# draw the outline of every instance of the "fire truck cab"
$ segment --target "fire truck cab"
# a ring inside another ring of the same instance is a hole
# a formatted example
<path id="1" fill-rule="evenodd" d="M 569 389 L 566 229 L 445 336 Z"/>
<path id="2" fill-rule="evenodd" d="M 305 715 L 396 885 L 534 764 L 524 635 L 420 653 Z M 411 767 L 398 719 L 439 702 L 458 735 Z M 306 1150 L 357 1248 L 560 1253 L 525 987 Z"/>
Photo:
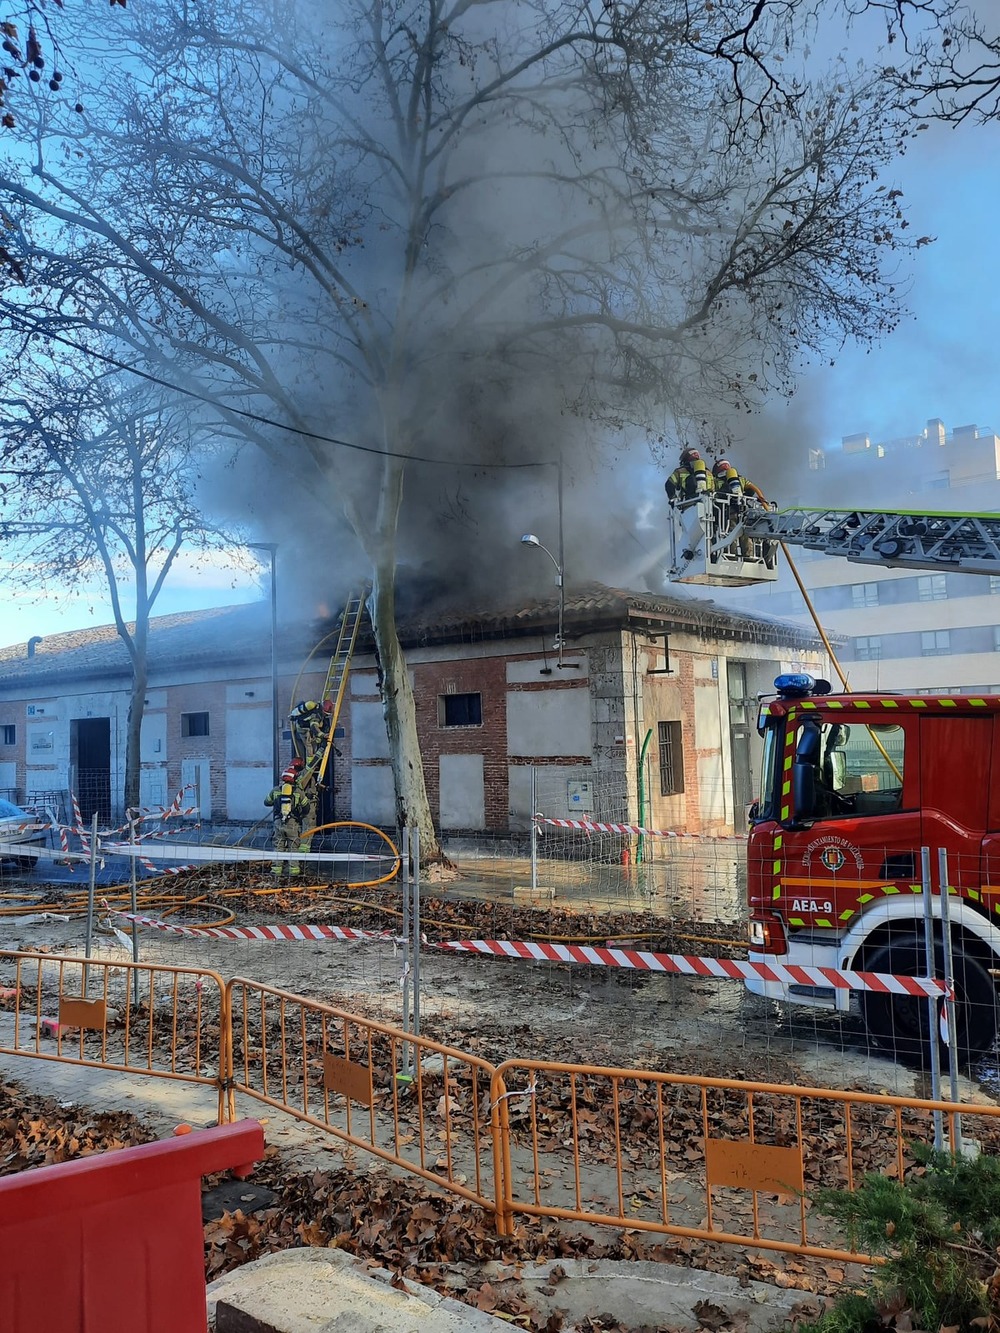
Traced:
<path id="1" fill-rule="evenodd" d="M 927 975 L 920 848 L 947 850 L 950 929 L 953 942 L 959 1048 L 966 1056 L 989 1049 L 997 1037 L 997 1006 L 993 970 L 1000 967 L 1000 779 L 1000 710 L 1000 698 L 947 695 L 831 694 L 827 685 L 802 674 L 778 677 L 775 697 L 762 704 L 758 725 L 764 742 L 760 797 L 751 813 L 748 871 L 752 961 L 810 965 L 905 975 Z M 930 1018 L 926 999 L 866 992 L 858 996 L 869 1035 L 896 1053 L 918 1055 L 927 1050 Z M 847 1009 L 849 993 L 760 979 L 747 983 L 752 991 L 779 1001 Z M 936 949 L 943 954 L 940 893 L 934 864 L 932 896 Z"/>

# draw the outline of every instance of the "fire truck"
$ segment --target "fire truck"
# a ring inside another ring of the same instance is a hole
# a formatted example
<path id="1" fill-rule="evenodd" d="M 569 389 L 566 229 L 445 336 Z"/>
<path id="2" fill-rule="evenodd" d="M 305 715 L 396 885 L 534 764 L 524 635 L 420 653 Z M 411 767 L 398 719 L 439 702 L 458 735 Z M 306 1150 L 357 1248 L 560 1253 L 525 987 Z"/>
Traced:
<path id="1" fill-rule="evenodd" d="M 747 880 L 752 961 L 918 976 L 927 976 L 921 848 L 947 854 L 948 927 L 953 953 L 958 1048 L 964 1059 L 991 1048 L 997 1037 L 996 977 L 1000 976 L 1000 697 L 895 693 L 835 694 L 826 682 L 796 674 L 777 677 L 774 696 L 761 699 L 758 724 L 763 750 L 759 796 L 750 813 Z M 705 495 L 674 511 L 670 577 L 681 582 L 741 584 L 773 580 L 777 544 L 802 546 L 860 563 L 923 570 L 1000 574 L 1000 515 L 768 508 Z M 929 1050 L 930 1015 L 925 998 L 863 991 L 857 997 L 867 1030 L 877 1044 L 920 1059 Z M 847 1010 L 850 991 L 760 979 L 747 983 L 752 992 L 786 1003 Z M 931 878 L 936 974 L 941 975 L 945 941 L 937 876 Z"/>

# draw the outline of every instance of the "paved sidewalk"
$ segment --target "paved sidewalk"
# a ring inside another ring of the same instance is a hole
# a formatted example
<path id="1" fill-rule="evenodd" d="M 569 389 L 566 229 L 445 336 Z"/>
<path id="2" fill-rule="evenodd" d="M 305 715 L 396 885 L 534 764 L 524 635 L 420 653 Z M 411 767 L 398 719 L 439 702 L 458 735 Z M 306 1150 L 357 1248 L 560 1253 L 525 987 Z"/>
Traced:
<path id="1" fill-rule="evenodd" d="M 499 1318 L 409 1281 L 403 1281 L 384 1269 L 373 1269 L 343 1251 L 332 1249 L 294 1249 L 272 1254 L 228 1274 L 208 1287 L 210 1327 L 220 1333 L 345 1333 L 489 1333 L 510 1327 L 509 1318 Z M 654 1262 L 564 1260 L 510 1270 L 509 1277 L 499 1270 L 490 1283 L 498 1294 L 515 1294 L 543 1317 L 557 1316 L 564 1333 L 570 1333 L 589 1317 L 611 1315 L 625 1327 L 667 1329 L 725 1328 L 727 1315 L 734 1326 L 751 1333 L 762 1333 L 786 1326 L 793 1308 L 809 1298 L 799 1291 L 752 1282 L 745 1286 L 727 1275 Z"/>

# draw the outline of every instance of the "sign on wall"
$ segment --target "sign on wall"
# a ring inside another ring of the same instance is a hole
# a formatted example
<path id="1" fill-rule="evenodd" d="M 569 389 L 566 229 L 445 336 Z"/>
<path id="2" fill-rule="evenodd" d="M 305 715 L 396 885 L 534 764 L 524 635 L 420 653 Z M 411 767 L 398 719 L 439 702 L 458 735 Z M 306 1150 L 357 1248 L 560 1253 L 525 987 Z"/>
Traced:
<path id="1" fill-rule="evenodd" d="M 592 783 L 588 781 L 567 780 L 567 804 L 570 810 L 576 810 L 593 813 L 594 808 Z"/>

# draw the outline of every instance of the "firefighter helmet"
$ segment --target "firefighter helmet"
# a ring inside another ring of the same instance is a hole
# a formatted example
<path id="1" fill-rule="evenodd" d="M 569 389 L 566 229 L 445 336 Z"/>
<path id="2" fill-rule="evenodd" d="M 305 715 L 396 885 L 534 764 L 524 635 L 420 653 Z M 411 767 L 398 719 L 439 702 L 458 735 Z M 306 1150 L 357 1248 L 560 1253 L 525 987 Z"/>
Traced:
<path id="1" fill-rule="evenodd" d="M 700 455 L 697 449 L 691 447 L 687 447 L 681 452 L 680 461 L 681 465 L 700 460 Z"/>
<path id="2" fill-rule="evenodd" d="M 725 473 L 731 470 L 732 466 L 728 460 L 723 458 L 718 460 L 717 460 L 713 466 L 713 473 Z"/>

